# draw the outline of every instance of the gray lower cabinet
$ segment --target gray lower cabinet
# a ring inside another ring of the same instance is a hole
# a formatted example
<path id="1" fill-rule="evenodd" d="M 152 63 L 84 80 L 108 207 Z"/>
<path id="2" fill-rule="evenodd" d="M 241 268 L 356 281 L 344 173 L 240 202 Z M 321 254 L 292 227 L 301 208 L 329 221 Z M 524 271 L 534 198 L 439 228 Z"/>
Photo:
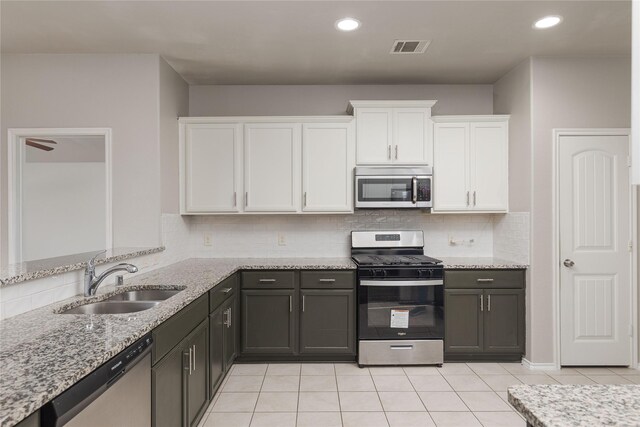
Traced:
<path id="1" fill-rule="evenodd" d="M 209 323 L 207 319 L 208 305 L 207 297 L 203 296 L 185 308 L 153 331 L 154 338 L 152 376 L 152 425 L 156 427 L 174 427 L 178 426 L 191 427 L 198 423 L 206 409 L 208 398 Z"/>
<path id="2" fill-rule="evenodd" d="M 525 333 L 524 270 L 465 270 L 461 271 L 445 271 L 445 360 L 518 360 L 525 351 Z"/>
<path id="3" fill-rule="evenodd" d="M 209 322 L 210 338 L 209 348 L 210 355 L 209 370 L 210 375 L 209 388 L 209 398 L 212 398 L 232 364 L 236 356 L 237 351 L 238 299 L 238 275 L 234 274 L 219 284 L 209 292 L 210 309 Z"/>
<path id="4" fill-rule="evenodd" d="M 355 345 L 355 312 L 354 290 L 345 289 L 331 290 L 301 289 L 302 307 L 300 318 L 300 353 L 344 353 L 349 354 L 354 353 Z"/>
<path id="5" fill-rule="evenodd" d="M 259 353 L 295 354 L 296 350 L 296 319 L 294 314 L 296 309 L 295 290 L 291 289 L 282 290 L 278 289 L 243 289 L 241 293 L 242 333 L 242 352 L 246 354 Z"/>

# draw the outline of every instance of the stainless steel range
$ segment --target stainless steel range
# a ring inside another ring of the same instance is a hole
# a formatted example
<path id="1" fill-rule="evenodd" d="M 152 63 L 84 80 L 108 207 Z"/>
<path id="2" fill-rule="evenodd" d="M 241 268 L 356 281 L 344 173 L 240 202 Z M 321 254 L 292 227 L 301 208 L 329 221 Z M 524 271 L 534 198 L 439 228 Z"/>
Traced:
<path id="1" fill-rule="evenodd" d="M 376 232 L 352 232 L 352 258 L 357 265 L 358 283 L 358 365 L 404 365 L 443 364 L 444 309 L 443 270 L 441 261 L 424 255 L 424 239 L 422 231 L 380 231 Z"/>

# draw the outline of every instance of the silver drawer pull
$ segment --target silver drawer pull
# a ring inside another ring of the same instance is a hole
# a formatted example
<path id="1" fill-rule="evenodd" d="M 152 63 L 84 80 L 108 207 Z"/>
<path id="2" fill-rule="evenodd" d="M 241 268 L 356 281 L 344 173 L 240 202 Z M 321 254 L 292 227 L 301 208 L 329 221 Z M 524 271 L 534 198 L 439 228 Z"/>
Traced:
<path id="1" fill-rule="evenodd" d="M 412 345 L 392 345 L 391 344 L 390 349 L 395 350 L 412 350 L 414 346 Z"/>
<path id="2" fill-rule="evenodd" d="M 232 291 L 232 288 L 225 288 L 220 291 L 225 294 L 226 294 Z"/>
<path id="3" fill-rule="evenodd" d="M 489 278 L 487 279 L 480 278 L 476 280 L 478 281 L 476 282 L 483 283 L 489 283 L 494 282 L 494 279 Z"/>
<path id="4" fill-rule="evenodd" d="M 272 283 L 276 282 L 276 279 L 259 279 L 259 282 L 264 283 Z"/>
<path id="5" fill-rule="evenodd" d="M 336 281 L 336 279 L 325 278 L 321 278 L 320 280 L 319 278 L 319 282 L 332 283 Z"/>

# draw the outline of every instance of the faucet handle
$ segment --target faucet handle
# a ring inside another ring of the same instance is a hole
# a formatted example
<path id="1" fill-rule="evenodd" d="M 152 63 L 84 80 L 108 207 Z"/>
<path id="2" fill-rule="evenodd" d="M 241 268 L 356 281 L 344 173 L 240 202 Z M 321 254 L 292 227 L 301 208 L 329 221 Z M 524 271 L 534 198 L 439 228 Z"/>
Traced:
<path id="1" fill-rule="evenodd" d="M 107 252 L 107 250 L 106 249 L 97 253 L 88 261 L 87 266 L 88 269 L 94 269 L 95 265 L 95 260 L 96 262 L 97 257 Z"/>

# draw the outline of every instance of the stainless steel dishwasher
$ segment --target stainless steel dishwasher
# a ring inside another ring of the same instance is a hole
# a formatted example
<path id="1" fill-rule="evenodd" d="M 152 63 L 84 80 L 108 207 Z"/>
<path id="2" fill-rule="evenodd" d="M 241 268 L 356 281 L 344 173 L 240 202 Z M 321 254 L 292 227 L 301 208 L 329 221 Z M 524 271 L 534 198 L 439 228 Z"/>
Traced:
<path id="1" fill-rule="evenodd" d="M 95 427 L 145 427 L 151 425 L 151 352 L 152 337 L 150 332 L 57 397 L 43 406 L 41 413 L 41 427 L 55 426 L 82 427 L 90 426 Z"/>

